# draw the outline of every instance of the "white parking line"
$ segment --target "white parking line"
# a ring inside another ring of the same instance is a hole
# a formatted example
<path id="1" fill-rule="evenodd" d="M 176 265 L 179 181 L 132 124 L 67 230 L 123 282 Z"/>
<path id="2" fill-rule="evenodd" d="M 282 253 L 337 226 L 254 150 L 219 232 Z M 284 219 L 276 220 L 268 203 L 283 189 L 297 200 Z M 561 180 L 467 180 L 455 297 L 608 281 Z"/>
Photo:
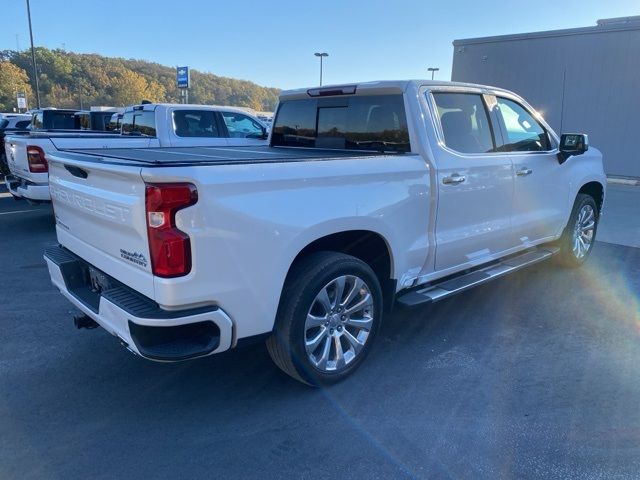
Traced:
<path id="1" fill-rule="evenodd" d="M 9 193 L 0 193 L 0 198 L 8 198 L 13 196 Z"/>

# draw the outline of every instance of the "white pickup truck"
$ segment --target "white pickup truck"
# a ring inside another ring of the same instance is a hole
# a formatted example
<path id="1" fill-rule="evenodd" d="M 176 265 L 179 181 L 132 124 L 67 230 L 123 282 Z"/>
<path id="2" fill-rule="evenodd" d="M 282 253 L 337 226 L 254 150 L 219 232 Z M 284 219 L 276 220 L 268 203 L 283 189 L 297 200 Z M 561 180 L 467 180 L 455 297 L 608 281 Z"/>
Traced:
<path id="1" fill-rule="evenodd" d="M 592 250 L 607 185 L 600 155 L 581 133 L 558 136 L 522 98 L 508 91 L 477 85 L 422 81 L 387 81 L 282 92 L 268 147 L 119 150 L 52 153 L 50 160 L 50 179 L 59 245 L 45 252 L 52 282 L 84 315 L 76 319 L 78 327 L 100 325 L 117 337 L 133 352 L 149 359 L 172 361 L 209 355 L 263 338 L 274 361 L 287 374 L 310 385 L 334 382 L 350 374 L 368 354 L 384 313 L 395 305 L 408 307 L 436 301 L 554 255 L 566 266 L 581 266 Z"/>
<path id="2" fill-rule="evenodd" d="M 7 162 L 10 173 L 5 179 L 8 190 L 16 198 L 37 202 L 50 201 L 47 157 L 54 151 L 65 149 L 90 148 L 145 148 L 198 146 L 241 146 L 266 144 L 267 130 L 257 119 L 242 110 L 230 107 L 218 107 L 201 105 L 145 104 L 126 108 L 122 119 L 121 134 L 88 132 L 56 132 L 44 131 L 18 135 L 7 136 L 5 143 Z"/>

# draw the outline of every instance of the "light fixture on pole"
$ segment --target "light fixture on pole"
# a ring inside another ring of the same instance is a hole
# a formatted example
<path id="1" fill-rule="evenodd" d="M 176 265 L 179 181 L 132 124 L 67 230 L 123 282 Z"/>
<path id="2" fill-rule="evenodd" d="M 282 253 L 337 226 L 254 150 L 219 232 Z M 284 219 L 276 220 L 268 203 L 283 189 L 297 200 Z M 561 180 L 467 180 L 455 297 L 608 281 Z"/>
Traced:
<path id="1" fill-rule="evenodd" d="M 315 56 L 320 58 L 320 84 L 318 85 L 322 86 L 323 66 L 323 58 L 329 56 L 328 53 L 324 52 L 315 52 L 314 54 Z"/>
<path id="2" fill-rule="evenodd" d="M 439 68 L 431 67 L 430 67 L 427 69 L 430 73 L 431 71 L 431 80 L 434 80 L 434 76 L 435 72 L 439 71 Z"/>
<path id="3" fill-rule="evenodd" d="M 30 5 L 29 0 L 26 0 L 29 28 L 31 46 L 31 50 L 33 66 L 34 77 L 36 94 L 37 104 L 38 109 L 41 107 L 38 76 L 36 61 L 34 45 L 33 40 L 32 27 L 30 11 Z"/>

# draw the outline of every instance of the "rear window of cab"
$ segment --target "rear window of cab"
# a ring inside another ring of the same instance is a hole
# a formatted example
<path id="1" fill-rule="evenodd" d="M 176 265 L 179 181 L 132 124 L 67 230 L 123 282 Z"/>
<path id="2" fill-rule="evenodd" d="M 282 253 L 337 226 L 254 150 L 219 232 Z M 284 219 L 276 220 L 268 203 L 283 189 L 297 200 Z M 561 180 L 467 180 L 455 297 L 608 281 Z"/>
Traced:
<path id="1" fill-rule="evenodd" d="M 121 135 L 144 136 L 156 137 L 155 112 L 151 110 L 134 110 L 125 112 L 123 115 L 121 126 Z"/>
<path id="2" fill-rule="evenodd" d="M 381 95 L 292 100 L 281 102 L 274 123 L 271 142 L 273 146 L 286 146 L 335 149 L 407 152 L 411 151 L 403 95 Z"/>

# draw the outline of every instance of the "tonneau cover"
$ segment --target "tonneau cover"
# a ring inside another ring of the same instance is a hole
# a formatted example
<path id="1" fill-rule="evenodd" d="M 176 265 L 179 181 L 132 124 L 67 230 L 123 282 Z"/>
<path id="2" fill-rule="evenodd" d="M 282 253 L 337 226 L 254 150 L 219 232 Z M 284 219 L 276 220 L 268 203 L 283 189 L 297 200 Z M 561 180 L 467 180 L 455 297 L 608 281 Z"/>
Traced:
<path id="1" fill-rule="evenodd" d="M 58 138 L 115 138 L 127 138 L 120 135 L 116 132 L 103 131 L 97 130 L 52 130 L 21 130 L 24 136 L 28 136 L 32 138 L 49 138 L 53 139 Z"/>
<path id="2" fill-rule="evenodd" d="M 70 160 L 93 161 L 123 164 L 145 164 L 157 166 L 169 164 L 174 165 L 212 164 L 271 163 L 320 159 L 324 160 L 354 157 L 367 157 L 383 155 L 383 153 L 371 151 L 339 150 L 325 149 L 259 146 L 252 146 L 228 147 L 180 147 L 134 148 L 84 149 L 70 149 L 55 153 L 55 157 L 66 158 Z M 394 153 L 384 153 L 389 155 Z"/>

